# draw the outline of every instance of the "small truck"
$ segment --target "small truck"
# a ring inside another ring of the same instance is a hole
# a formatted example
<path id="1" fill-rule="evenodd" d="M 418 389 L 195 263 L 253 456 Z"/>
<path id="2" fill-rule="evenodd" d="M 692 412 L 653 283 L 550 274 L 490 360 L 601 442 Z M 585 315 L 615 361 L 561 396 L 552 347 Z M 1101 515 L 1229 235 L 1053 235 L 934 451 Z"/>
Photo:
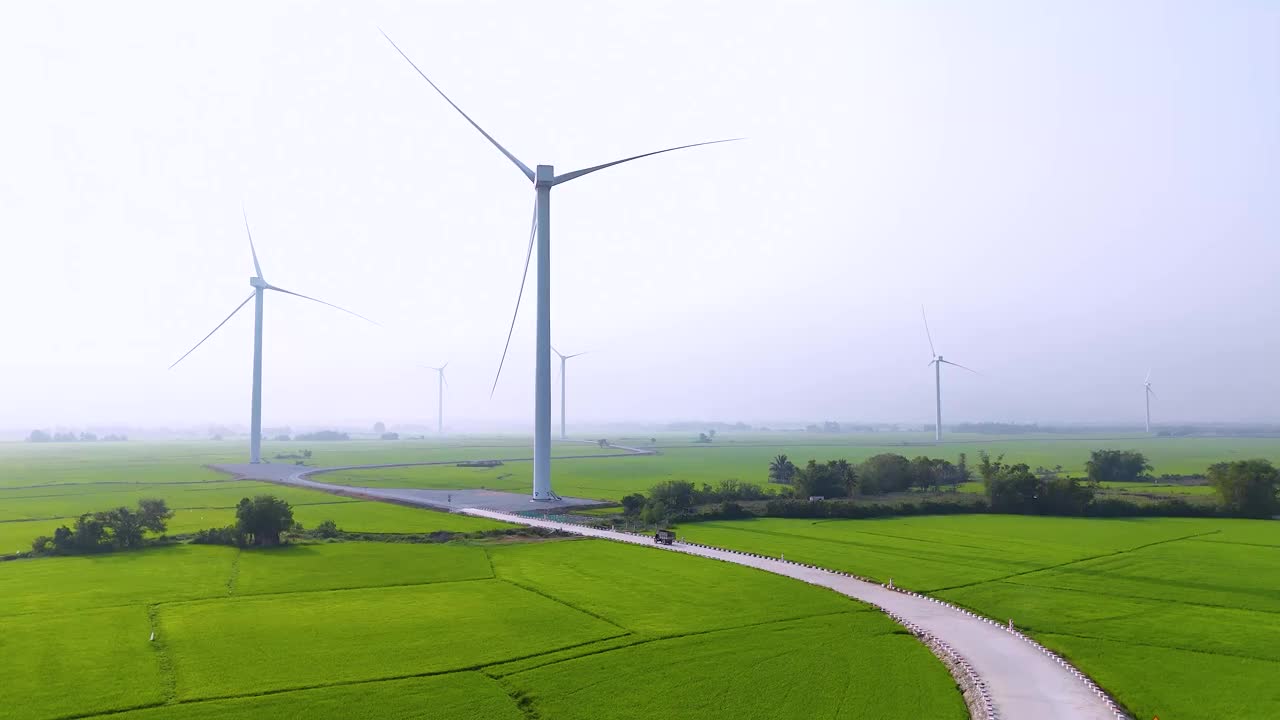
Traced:
<path id="1" fill-rule="evenodd" d="M 655 532 L 654 539 L 655 543 L 670 545 L 674 543 L 676 535 L 673 531 L 665 529 L 660 529 Z"/>

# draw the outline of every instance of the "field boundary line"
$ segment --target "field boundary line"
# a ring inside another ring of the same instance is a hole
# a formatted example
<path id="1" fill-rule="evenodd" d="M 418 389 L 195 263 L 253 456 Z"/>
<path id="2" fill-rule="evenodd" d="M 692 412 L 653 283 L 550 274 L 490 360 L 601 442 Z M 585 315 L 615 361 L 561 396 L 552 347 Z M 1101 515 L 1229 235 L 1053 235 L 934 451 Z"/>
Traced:
<path id="1" fill-rule="evenodd" d="M 499 575 L 495 575 L 495 580 L 506 583 L 526 591 L 540 596 L 551 601 L 569 608 L 577 612 L 590 616 L 621 630 L 626 634 L 635 634 L 635 631 L 595 612 L 577 606 L 569 602 L 551 595 L 543 591 Z"/>
<path id="2" fill-rule="evenodd" d="M 1050 630 L 1041 630 L 1041 634 L 1076 638 L 1090 640 L 1099 640 L 1113 643 L 1193 653 L 1225 658 L 1243 659 L 1280 665 L 1280 658 L 1271 658 L 1235 653 L 1217 652 L 1210 650 L 1190 648 L 1174 645 L 1165 645 L 1154 643 L 1131 640 L 1119 640 L 1111 638 L 1068 632 L 1062 632 Z"/>
<path id="3" fill-rule="evenodd" d="M 1117 556 L 1164 544 L 1182 541 L 1219 533 L 1220 529 L 1211 531 L 1157 541 L 1115 551 L 1076 559 L 1031 570 L 1014 573 L 1007 575 L 969 583 L 927 589 L 926 592 L 933 593 L 959 589 L 976 586 L 988 583 L 1006 581 L 1012 578 L 1019 577 L 1045 571 L 1058 569 L 1075 564 Z"/>
<path id="4" fill-rule="evenodd" d="M 177 691 L 177 679 L 173 660 L 168 653 L 167 641 L 164 634 L 158 607 L 153 604 L 147 606 L 147 612 L 150 628 L 152 634 L 150 642 L 157 658 L 157 662 L 161 677 L 161 692 L 163 700 L 162 705 L 167 705 L 175 702 Z"/>
<path id="5" fill-rule="evenodd" d="M 1064 592 L 1079 593 L 1093 595 L 1104 595 L 1110 597 L 1121 598 L 1165 605 L 1173 605 L 1190 606 L 1222 610 L 1259 613 L 1266 615 L 1280 615 L 1280 610 L 1265 610 L 1179 599 L 1175 600 L 1116 592 L 1105 590 L 1087 590 L 1055 585 L 1030 584 L 1022 582 L 1010 581 L 1002 581 L 1022 588 L 1047 589 Z"/>
<path id="6" fill-rule="evenodd" d="M 874 606 L 863 609 L 840 611 L 758 622 L 721 628 L 715 628 L 663 635 L 645 636 L 635 632 L 629 634 L 637 639 L 630 643 L 613 647 L 597 649 L 573 656 L 555 659 L 542 664 L 532 666 L 496 676 L 497 677 L 509 677 L 562 663 L 653 643 L 767 626 L 793 622 L 800 622 L 815 619 L 855 614 L 861 612 L 878 612 Z M 532 659 L 539 656 L 533 656 L 525 659 Z M 506 661 L 494 665 L 506 664 Z"/>
<path id="7" fill-rule="evenodd" d="M 283 595 L 306 595 L 345 592 L 423 587 L 451 584 L 456 584 L 491 581 L 499 578 L 477 577 L 433 582 L 404 583 L 305 590 L 278 591 L 259 593 L 240 593 L 233 596 L 213 596 L 190 599 L 168 600 L 156 601 L 154 605 L 164 607 L 175 605 L 196 604 L 215 602 L 245 602 L 260 598 L 266 598 Z"/>

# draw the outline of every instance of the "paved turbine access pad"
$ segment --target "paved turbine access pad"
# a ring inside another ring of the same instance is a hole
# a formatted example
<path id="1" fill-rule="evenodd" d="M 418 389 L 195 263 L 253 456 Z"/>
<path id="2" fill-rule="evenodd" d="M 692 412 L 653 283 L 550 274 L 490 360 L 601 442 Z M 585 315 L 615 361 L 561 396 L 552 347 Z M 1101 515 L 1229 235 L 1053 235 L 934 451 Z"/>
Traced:
<path id="1" fill-rule="evenodd" d="M 428 462 L 322 468 L 312 468 L 283 464 L 216 464 L 209 467 L 246 479 L 277 483 L 318 490 L 336 494 L 432 508 L 451 511 L 466 507 L 482 507 L 506 512 L 566 510 L 570 508 L 596 506 L 611 504 L 596 500 L 577 498 L 561 498 L 557 500 L 533 502 L 528 494 L 524 494 L 478 489 L 375 488 L 332 484 L 311 480 L 310 476 L 334 471 L 453 464 L 455 462 Z"/>

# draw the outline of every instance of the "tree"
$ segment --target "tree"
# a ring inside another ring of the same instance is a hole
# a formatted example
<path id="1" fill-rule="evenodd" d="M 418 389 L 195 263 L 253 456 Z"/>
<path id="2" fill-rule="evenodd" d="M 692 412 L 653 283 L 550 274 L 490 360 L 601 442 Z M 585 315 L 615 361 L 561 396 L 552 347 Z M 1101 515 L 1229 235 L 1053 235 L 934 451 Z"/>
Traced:
<path id="1" fill-rule="evenodd" d="M 620 502 L 623 508 L 623 515 L 632 517 L 640 514 L 646 504 L 647 500 L 643 494 L 638 493 L 634 493 L 622 497 Z"/>
<path id="2" fill-rule="evenodd" d="M 1280 501 L 1277 497 L 1277 490 L 1280 486 L 1280 472 L 1269 460 L 1256 459 L 1219 463 L 1210 466 L 1207 473 L 1210 482 L 1219 494 L 1224 505 L 1233 512 L 1251 517 L 1266 518 L 1280 511 Z"/>
<path id="3" fill-rule="evenodd" d="M 380 437 L 383 440 L 399 440 L 400 438 L 399 434 L 395 432 L 383 432 Z"/>
<path id="4" fill-rule="evenodd" d="M 885 453 L 870 457 L 860 465 L 858 472 L 862 494 L 877 494 L 903 491 L 910 486 L 910 470 L 909 461 L 903 456 L 890 453 Z"/>
<path id="5" fill-rule="evenodd" d="M 785 484 L 791 484 L 792 481 L 797 471 L 796 467 L 785 454 L 779 454 L 770 462 L 768 478 L 770 482 Z"/>
<path id="6" fill-rule="evenodd" d="M 286 442 L 290 440 L 290 436 L 287 434 L 279 434 L 274 437 L 274 441 Z"/>
<path id="7" fill-rule="evenodd" d="M 334 538 L 339 536 L 341 532 L 334 521 L 330 519 L 321 522 L 316 529 L 316 534 L 323 538 Z"/>
<path id="8" fill-rule="evenodd" d="M 1078 478 L 1061 476 L 1055 473 L 1040 477 L 1040 485 L 1036 502 L 1038 513 L 1053 515 L 1081 515 L 1093 500 L 1095 491 L 1091 485 L 1082 484 Z"/>
<path id="9" fill-rule="evenodd" d="M 706 432 L 700 432 L 696 442 L 701 443 L 710 443 L 711 439 Z"/>
<path id="10" fill-rule="evenodd" d="M 811 459 L 804 468 L 798 470 L 793 479 L 794 492 L 799 498 L 814 497 L 845 497 L 856 491 L 858 479 L 854 468 L 847 460 L 842 459 L 820 463 Z"/>
<path id="11" fill-rule="evenodd" d="M 236 511 L 236 530 L 257 545 L 279 545 L 281 533 L 291 528 L 294 524 L 292 509 L 287 502 L 269 495 L 259 495 L 252 499 L 244 498 L 239 502 Z"/>
<path id="12" fill-rule="evenodd" d="M 924 456 L 918 456 L 910 461 L 908 470 L 910 487 L 918 487 L 921 491 L 926 491 L 938 484 L 935 472 L 934 461 Z"/>
<path id="13" fill-rule="evenodd" d="M 650 491 L 650 503 L 661 503 L 667 508 L 676 511 L 681 511 L 689 509 L 697 502 L 697 491 L 691 482 L 680 480 L 668 480 L 653 486 Z"/>
<path id="14" fill-rule="evenodd" d="M 86 442 L 90 442 L 97 441 L 97 437 L 96 434 L 89 432 L 81 432 L 79 436 L 79 441 Z"/>
<path id="15" fill-rule="evenodd" d="M 1025 463 L 1006 465 L 998 459 L 993 463 L 984 452 L 980 454 L 989 474 L 983 476 L 987 494 L 992 510 L 998 512 L 1029 513 L 1036 509 L 1041 480 L 1036 477 Z"/>
<path id="16" fill-rule="evenodd" d="M 30 442 L 49 442 L 51 438 L 50 434 L 45 431 L 36 429 L 38 430 L 32 430 L 28 436 L 27 441 Z"/>
<path id="17" fill-rule="evenodd" d="M 144 529 L 155 533 L 163 533 L 167 527 L 167 521 L 173 517 L 173 511 L 168 508 L 165 500 L 156 498 L 138 500 L 138 510 L 142 518 L 141 524 Z"/>
<path id="18" fill-rule="evenodd" d="M 1089 481 L 1095 485 L 1104 482 L 1135 482 L 1153 469 L 1143 453 L 1136 451 L 1114 450 L 1094 450 L 1085 466 Z"/>
<path id="19" fill-rule="evenodd" d="M 665 525 L 668 514 L 668 509 L 665 503 L 658 501 L 650 501 L 645 506 L 641 513 L 641 519 L 645 524 L 656 525 Z"/>
<path id="20" fill-rule="evenodd" d="M 386 427 L 384 423 L 378 420 L 373 427 L 374 433 L 380 435 L 386 431 Z"/>
<path id="21" fill-rule="evenodd" d="M 602 438 L 597 440 L 598 446 L 600 448 L 609 448 L 609 440 Z"/>

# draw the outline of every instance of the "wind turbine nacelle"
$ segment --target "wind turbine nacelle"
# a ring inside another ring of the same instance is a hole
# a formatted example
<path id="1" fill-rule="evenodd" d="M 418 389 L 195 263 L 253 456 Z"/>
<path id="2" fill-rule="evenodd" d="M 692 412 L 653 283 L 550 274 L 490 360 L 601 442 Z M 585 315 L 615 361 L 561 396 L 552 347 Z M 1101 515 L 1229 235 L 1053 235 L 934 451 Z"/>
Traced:
<path id="1" fill-rule="evenodd" d="M 249 278 L 249 284 L 254 287 L 261 289 L 265 289 L 269 288 L 269 286 L 264 279 L 254 276 Z"/>
<path id="2" fill-rule="evenodd" d="M 552 186 L 554 178 L 554 166 L 550 165 L 536 165 L 535 186 Z"/>

